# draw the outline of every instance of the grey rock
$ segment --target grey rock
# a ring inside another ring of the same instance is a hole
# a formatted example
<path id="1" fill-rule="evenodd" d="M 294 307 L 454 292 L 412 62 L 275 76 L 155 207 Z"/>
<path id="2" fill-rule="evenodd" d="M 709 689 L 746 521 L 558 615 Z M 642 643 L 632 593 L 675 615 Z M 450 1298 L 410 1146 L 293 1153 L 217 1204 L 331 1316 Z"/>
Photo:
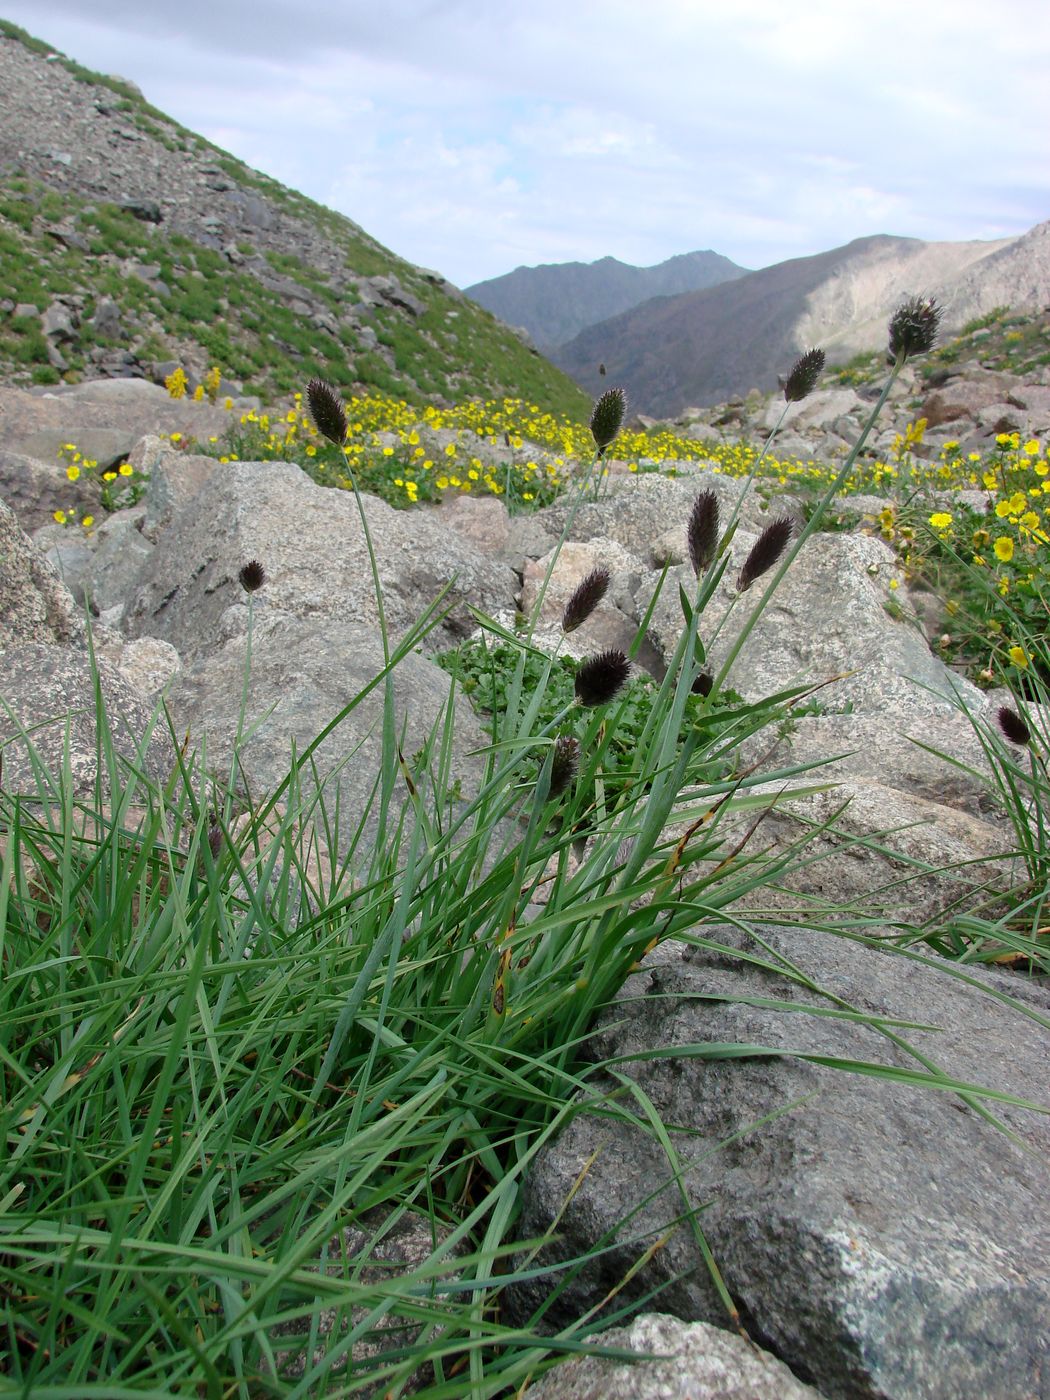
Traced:
<path id="1" fill-rule="evenodd" d="M 140 528 L 146 513 L 143 506 L 116 512 L 107 518 L 96 530 L 97 543 L 87 580 L 90 595 L 95 608 L 101 613 L 124 605 L 142 573 L 148 569 L 156 547 L 141 533 Z"/>
<path id="2" fill-rule="evenodd" d="M 80 516 L 93 511 L 97 497 L 97 491 L 85 472 L 77 482 L 69 482 L 58 459 L 44 460 L 0 447 L 0 497 L 16 515 L 20 525 L 29 532 L 53 523 L 54 511 L 75 509 Z"/>
<path id="3" fill-rule="evenodd" d="M 760 887 L 734 903 L 734 910 L 779 908 L 819 919 L 838 915 L 842 909 L 863 908 L 867 917 L 917 926 L 934 926 L 960 908 L 971 908 L 989 897 L 981 893 L 989 884 L 996 889 L 1018 888 L 1026 881 L 1011 853 L 1015 846 L 1014 832 L 1006 818 L 993 811 L 972 814 L 952 804 L 953 794 L 941 792 L 938 801 L 921 795 L 921 785 L 910 776 L 882 769 L 883 782 L 867 774 L 852 774 L 845 763 L 820 766 L 792 782 L 791 787 L 835 781 L 831 790 L 792 800 L 778 800 L 746 848 L 760 846 L 774 856 L 805 840 L 805 861 L 782 873 L 775 887 Z M 723 824 L 723 839 L 728 849 L 745 836 L 754 816 L 742 813 Z M 791 761 L 822 760 L 830 750 L 818 740 L 788 749 Z M 786 784 L 777 781 L 755 790 L 778 794 Z M 745 748 L 745 761 L 761 743 Z M 988 913 L 1006 912 L 1001 902 Z"/>
<path id="4" fill-rule="evenodd" d="M 67 342 L 75 340 L 77 323 L 75 313 L 70 308 L 59 301 L 54 301 L 45 311 L 41 319 L 41 327 L 45 337 L 57 342 Z"/>
<path id="5" fill-rule="evenodd" d="M 849 702 L 858 713 L 884 713 L 891 699 L 914 691 L 906 677 L 929 687 L 937 696 L 947 697 L 959 688 L 966 696 L 979 694 L 932 656 L 921 635 L 912 626 L 891 616 L 886 606 L 892 595 L 889 584 L 902 579 L 894 553 L 882 540 L 862 535 L 830 533 L 811 536 L 793 561 L 769 606 L 763 611 L 730 671 L 730 684 L 753 699 L 797 683 L 813 683 L 853 672 L 820 697 L 838 708 Z M 741 526 L 733 540 L 730 566 L 702 618 L 701 635 L 712 639 L 711 663 L 719 666 L 758 606 L 774 571 L 761 578 L 745 594 L 736 594 L 735 581 L 758 535 L 750 526 Z M 674 649 L 683 626 L 677 583 L 695 590 L 691 569 L 674 570 L 657 601 L 652 630 L 667 653 Z"/>
<path id="6" fill-rule="evenodd" d="M 391 305 L 407 311 L 414 317 L 421 317 L 426 311 L 425 303 L 404 288 L 396 278 L 387 276 L 375 276 L 367 280 L 373 290 L 383 300 Z"/>
<path id="7" fill-rule="evenodd" d="M 821 1400 L 817 1391 L 799 1381 L 783 1363 L 738 1336 L 701 1322 L 685 1323 L 667 1314 L 649 1313 L 636 1317 L 628 1327 L 609 1329 L 590 1340 L 593 1346 L 638 1353 L 635 1362 L 595 1356 L 575 1356 L 556 1367 L 525 1391 L 525 1400 Z"/>
<path id="8" fill-rule="evenodd" d="M 45 642 L 26 642 L 8 646 L 0 654 L 0 736 L 5 790 L 21 795 L 36 796 L 39 790 L 31 750 L 57 782 L 62 769 L 67 730 L 72 791 L 75 797 L 93 801 L 98 777 L 95 684 L 88 652 Z M 97 657 L 96 666 L 115 754 L 156 782 L 165 781 L 175 759 L 163 725 L 152 728 L 153 711 L 109 662 Z M 108 774 L 102 773 L 103 792 L 109 790 Z"/>
<path id="9" fill-rule="evenodd" d="M 70 227 L 62 225 L 55 225 L 44 229 L 45 234 L 61 246 L 73 249 L 82 253 L 89 253 L 90 245 L 87 239 L 81 233 Z"/>
<path id="10" fill-rule="evenodd" d="M 665 1123 L 677 1125 L 685 1191 L 726 1284 L 753 1338 L 835 1400 L 955 1400 L 964 1397 L 1028 1400 L 1039 1394 L 1048 1366 L 1046 1319 L 1050 1305 L 1050 1228 L 1042 1205 L 1050 1188 L 1050 1118 L 1026 1109 L 844 1071 L 797 1057 L 809 1054 L 923 1072 L 930 1065 L 959 1080 L 1045 1102 L 1050 991 L 1001 974 L 960 970 L 935 958 L 915 960 L 817 930 L 761 928 L 761 943 L 736 928 L 703 925 L 696 931 L 727 951 L 695 948 L 639 974 L 590 1051 L 595 1056 L 647 1054 L 655 1047 L 738 1044 L 759 1048 L 743 1058 L 624 1060 L 617 1067 L 638 1082 Z M 548 1319 L 552 1326 L 598 1302 L 683 1206 L 666 1159 L 652 1136 L 582 1112 L 539 1157 L 527 1182 L 520 1234 L 532 1238 L 556 1226 L 559 1239 L 540 1260 L 574 1258 L 607 1236 L 622 1241 L 572 1282 Z M 726 1312 L 688 1229 L 680 1226 L 623 1290 L 620 1301 L 661 1285 L 660 1306 L 680 1317 L 727 1326 Z M 900 1018 L 927 1029 L 899 1028 L 890 1036 L 867 1024 L 808 1013 L 843 1006 L 877 1018 Z M 513 1316 L 528 1316 L 549 1290 L 550 1279 L 514 1286 Z M 798 967 L 809 985 L 773 969 L 783 958 Z M 977 1110 L 983 1103 L 1001 1127 Z"/>
<path id="11" fill-rule="evenodd" d="M 237 190 L 229 190 L 226 203 L 238 225 L 245 229 L 268 231 L 274 228 L 276 222 L 273 210 L 267 201 L 259 196 L 248 192 Z"/>
<path id="12" fill-rule="evenodd" d="M 987 792 L 983 780 L 920 747 L 925 744 L 984 773 L 988 769 L 982 746 L 961 706 L 980 716 L 987 709 L 984 694 L 933 655 L 919 629 L 887 612 L 891 580 L 901 579 L 893 553 L 883 541 L 864 535 L 830 533 L 813 536 L 805 543 L 732 665 L 728 680 L 746 699 L 755 701 L 794 686 L 820 686 L 809 699 L 822 713 L 800 716 L 782 761 L 800 762 L 836 756 L 837 761 L 822 777 L 863 776 L 898 787 L 935 802 L 957 803 L 976 813 Z M 708 645 L 709 670 L 718 671 L 760 601 L 771 573 L 739 596 L 732 585 L 757 535 L 741 528 L 733 541 L 731 566 L 701 620 L 701 636 Z M 677 586 L 694 587 L 690 569 L 673 569 L 655 606 L 649 634 L 667 657 L 674 648 L 683 626 Z M 639 599 L 640 609 L 648 605 L 651 587 Z"/>
<path id="13" fill-rule="evenodd" d="M 288 774 L 293 744 L 300 755 L 328 722 L 372 682 L 383 666 L 381 641 L 373 628 L 318 618 L 306 619 L 286 615 L 267 605 L 266 590 L 258 592 L 251 651 L 250 683 L 243 730 L 251 736 L 239 749 L 239 771 L 249 793 L 256 799 L 273 791 Z M 234 749 L 245 676 L 246 636 L 235 628 L 231 640 L 180 674 L 170 693 L 170 705 L 180 728 L 188 727 L 196 741 L 205 739 L 211 768 L 228 774 Z M 360 818 L 368 811 L 367 829 L 373 838 L 377 831 L 375 815 L 369 808 L 373 785 L 381 767 L 383 687 L 377 687 L 359 703 L 317 750 L 313 759 L 322 778 L 337 773 L 328 787 L 328 810 L 334 812 L 337 785 L 341 816 L 339 848 L 343 852 Z M 407 760 L 422 747 L 448 700 L 451 682 L 445 672 L 422 656 L 409 654 L 394 674 L 394 702 L 399 719 L 406 727 L 402 748 Z M 485 740 L 470 711 L 457 708 L 453 774 L 468 793 L 480 780 L 482 761 L 472 754 Z M 309 787 L 309 774 L 301 774 L 304 787 Z"/>
<path id="14" fill-rule="evenodd" d="M 97 304 L 91 322 L 92 327 L 97 335 L 107 338 L 117 338 L 121 332 L 121 314 L 116 302 L 109 298 L 101 298 Z"/>
<path id="15" fill-rule="evenodd" d="M 53 524 L 34 531 L 33 542 L 73 596 L 79 609 L 88 605 L 89 592 L 86 585 L 93 555 L 90 543 L 83 531 Z"/>
<path id="16" fill-rule="evenodd" d="M 510 519 L 504 502 L 496 497 L 476 497 L 468 495 L 452 495 L 441 501 L 436 508 L 437 516 L 459 535 L 468 540 L 487 556 L 495 558 L 504 558 L 510 539 Z"/>
<path id="17" fill-rule="evenodd" d="M 932 429 L 945 423 L 961 426 L 959 420 L 976 421 L 980 413 L 991 404 L 1002 403 L 1009 391 L 1010 376 L 982 372 L 961 377 L 928 395 L 923 402 L 919 416 L 926 417 L 928 428 Z"/>
<path id="18" fill-rule="evenodd" d="M 146 513 L 142 528 L 145 537 L 155 544 L 161 531 L 170 523 L 177 513 L 190 503 L 217 467 L 216 459 L 198 454 L 181 453 L 172 448 L 169 442 L 149 434 L 138 442 L 128 459 L 133 468 L 148 478 L 145 500 Z"/>
<path id="19" fill-rule="evenodd" d="M 159 225 L 164 218 L 159 203 L 155 200 L 135 198 L 121 200 L 119 207 L 141 221 Z"/>
<path id="20" fill-rule="evenodd" d="M 72 441 L 79 447 L 89 431 L 103 429 L 116 435 L 121 452 L 127 452 L 143 435 L 178 432 L 205 441 L 212 435 L 221 434 L 231 422 L 231 413 L 219 405 L 171 399 L 164 388 L 138 379 L 96 379 L 76 385 L 55 386 L 43 394 L 0 385 L 0 449 L 40 456 L 46 461 L 56 461 L 57 446 Z M 41 445 L 36 452 L 30 450 L 33 443 Z M 97 452 L 88 454 L 102 460 Z"/>
<path id="21" fill-rule="evenodd" d="M 159 264 L 144 264 L 133 259 L 125 260 L 123 267 L 124 275 L 136 278 L 150 286 L 153 290 L 157 291 L 164 285 L 160 277 L 161 268 Z"/>
<path id="22" fill-rule="evenodd" d="M 180 671 L 181 662 L 177 652 L 170 644 L 155 638 L 144 637 L 131 640 L 122 647 L 117 665 L 121 675 L 134 690 L 145 697 L 156 697 Z"/>
<path id="23" fill-rule="evenodd" d="M 136 440 L 134 432 L 118 428 L 93 428 L 85 425 L 72 437 L 58 429 L 41 429 L 22 438 L 19 447 L 19 451 L 46 463 L 54 463 L 58 475 L 63 478 L 71 459 L 68 453 L 63 453 L 61 449 L 71 443 L 81 454 L 82 458 L 94 461 L 98 468 L 82 469 L 82 478 L 89 487 L 92 472 L 103 472 L 110 469 L 126 458 Z M 90 493 L 97 500 L 97 487 Z"/>
<path id="24" fill-rule="evenodd" d="M 684 551 L 685 533 L 690 512 L 699 491 L 710 488 L 718 496 L 723 521 L 727 521 L 742 492 L 741 483 L 722 476 L 705 473 L 671 479 L 655 474 L 613 478 L 609 489 L 599 502 L 586 502 L 575 514 L 571 536 L 578 540 L 609 538 L 657 568 L 667 556 L 667 537 L 673 536 L 677 548 Z M 556 503 L 536 513 L 535 519 L 553 539 L 560 537 L 572 505 L 571 500 Z M 749 524 L 765 523 L 758 497 L 752 492 L 745 500 L 743 520 Z"/>
<path id="25" fill-rule="evenodd" d="M 20 527 L 11 509 L 0 500 L 0 649 L 26 643 L 50 645 L 83 642 L 83 627 L 73 598 L 54 570 Z"/>
<path id="26" fill-rule="evenodd" d="M 327 312 L 317 312 L 311 316 L 311 324 L 317 329 L 325 332 L 338 339 L 339 329 L 339 323 L 335 317 Z"/>
<path id="27" fill-rule="evenodd" d="M 704 442 L 719 443 L 723 441 L 723 434 L 711 424 L 701 421 L 693 421 L 683 426 L 683 435 L 694 440 Z"/>
<path id="28" fill-rule="evenodd" d="M 1028 414 L 1030 424 L 1035 432 L 1039 434 L 1044 433 L 1050 424 L 1050 386 L 1023 383 L 1013 387 L 1008 396 L 1008 402 L 1015 404 Z"/>
<path id="29" fill-rule="evenodd" d="M 566 541 L 555 560 L 552 553 L 536 561 L 527 561 L 524 571 L 521 609 L 531 617 L 549 566 L 553 566 L 547 585 L 539 618 L 540 622 L 560 622 L 565 607 L 577 586 L 595 569 L 604 568 L 610 575 L 609 589 L 592 618 L 618 600 L 637 591 L 641 576 L 647 572 L 645 565 L 626 549 L 608 540 L 585 542 Z M 580 630 L 583 634 L 589 624 L 585 623 Z"/>
<path id="30" fill-rule="evenodd" d="M 161 547 L 128 615 L 131 633 L 162 636 L 191 661 L 209 649 L 223 611 L 241 598 L 238 570 L 252 558 L 264 564 L 269 580 L 265 592 L 268 606 L 303 617 L 324 618 L 330 623 L 378 622 L 378 612 L 360 516 L 352 494 L 316 486 L 299 468 L 286 463 L 218 463 L 192 500 L 156 538 Z M 468 601 L 489 610 L 512 600 L 515 578 L 507 567 L 493 562 L 422 513 L 406 516 L 376 498 L 364 497 L 384 592 L 387 623 L 396 633 L 404 632 L 455 575 L 452 599 L 459 604 L 445 625 L 445 633 L 465 635 L 472 624 L 463 605 Z"/>
<path id="31" fill-rule="evenodd" d="M 816 390 L 805 399 L 789 404 L 784 418 L 784 426 L 797 432 L 814 428 L 829 427 L 846 415 L 863 407 L 863 401 L 855 390 L 847 388 L 833 389 Z M 774 397 L 767 409 L 764 421 L 765 428 L 768 432 L 777 424 L 785 407 L 782 398 Z"/>

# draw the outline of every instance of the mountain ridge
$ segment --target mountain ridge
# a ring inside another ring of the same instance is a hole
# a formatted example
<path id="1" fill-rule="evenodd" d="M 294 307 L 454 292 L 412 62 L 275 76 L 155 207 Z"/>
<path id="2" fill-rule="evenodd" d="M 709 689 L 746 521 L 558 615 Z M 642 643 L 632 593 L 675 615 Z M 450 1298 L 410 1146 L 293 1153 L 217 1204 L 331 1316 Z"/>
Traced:
<path id="1" fill-rule="evenodd" d="M 816 344 L 824 348 L 832 365 L 884 346 L 886 320 L 905 295 L 921 293 L 935 296 L 944 305 L 944 332 L 950 334 L 971 320 L 1004 306 L 1035 311 L 1050 303 L 1050 221 L 1012 239 L 935 244 L 888 234 L 868 235 L 826 252 L 782 262 L 710 288 L 647 302 L 589 328 L 552 353 L 552 359 L 592 394 L 610 380 L 624 386 L 636 410 L 659 417 L 673 417 L 689 406 L 708 406 L 756 388 L 770 391 L 798 354 Z M 609 379 L 599 378 L 598 365 L 604 363 Z"/>
<path id="2" fill-rule="evenodd" d="M 648 267 L 638 267 L 608 255 L 590 263 L 576 261 L 518 267 L 506 275 L 467 286 L 464 293 L 508 324 L 524 328 L 538 348 L 547 353 L 587 327 L 655 297 L 675 295 L 718 284 L 745 274 L 746 270 L 711 249 L 680 254 Z"/>

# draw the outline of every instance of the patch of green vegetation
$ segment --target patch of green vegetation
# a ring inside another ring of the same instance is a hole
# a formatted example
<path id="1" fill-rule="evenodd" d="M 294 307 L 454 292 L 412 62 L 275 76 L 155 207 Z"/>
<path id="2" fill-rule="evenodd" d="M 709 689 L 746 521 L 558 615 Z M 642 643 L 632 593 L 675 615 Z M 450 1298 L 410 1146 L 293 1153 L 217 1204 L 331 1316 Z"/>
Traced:
<path id="1" fill-rule="evenodd" d="M 828 372 L 834 383 L 846 387 L 854 387 L 871 381 L 880 371 L 884 364 L 884 357 L 877 352 L 861 352 L 855 355 L 844 365 Z"/>
<path id="2" fill-rule="evenodd" d="M 974 360 L 984 368 L 1024 376 L 1050 361 L 1050 312 L 1031 314 L 999 308 L 968 323 L 957 337 L 932 352 L 922 366 L 920 373 L 927 383 L 937 383 L 954 364 Z"/>
<path id="3" fill-rule="evenodd" d="M 991 328 L 1000 322 L 1008 312 L 1008 308 L 1000 307 L 985 315 L 973 319 L 965 324 L 959 333 L 960 338 L 968 337 L 979 331 Z"/>
<path id="4" fill-rule="evenodd" d="M 21 176 L 0 177 L 0 274 L 11 298 L 45 308 L 56 294 L 80 293 L 92 304 L 104 296 L 113 299 L 131 318 L 155 317 L 164 342 L 196 343 L 208 360 L 270 399 L 293 391 L 310 375 L 327 378 L 343 387 L 392 395 L 420 403 L 464 397 L 525 396 L 556 412 L 585 413 L 587 399 L 560 371 L 532 354 L 481 309 L 454 300 L 390 257 L 373 270 L 397 274 L 403 285 L 428 302 L 427 312 L 417 320 L 390 307 L 376 307 L 373 324 L 382 344 L 393 352 L 393 367 L 376 351 L 364 350 L 352 325 L 342 324 L 337 339 L 309 324 L 248 272 L 231 265 L 223 255 L 182 235 L 145 227 L 133 214 L 109 203 L 91 205 Z M 272 254 L 270 264 L 338 316 L 346 304 L 321 277 L 294 255 Z M 51 244 L 42 226 L 61 217 L 72 220 L 89 242 L 89 254 Z M 12 342 L 23 334 L 9 328 L 0 349 L 0 372 L 15 373 L 38 359 L 35 349 L 25 345 L 16 356 Z M 151 282 L 122 274 L 116 263 L 129 259 L 157 265 L 170 294 L 162 296 Z M 365 247 L 349 236 L 350 223 L 329 211 L 328 223 L 341 224 L 340 245 Z M 66 357 L 79 369 L 78 349 Z M 86 331 L 83 346 L 94 343 Z"/>
<path id="5" fill-rule="evenodd" d="M 519 648 L 481 638 L 462 642 L 459 647 L 435 656 L 436 663 L 454 677 L 491 734 L 495 735 L 517 681 Z M 624 781 L 633 770 L 638 745 L 651 716 L 658 685 L 647 673 L 635 669 L 619 697 L 615 730 L 608 747 L 609 763 L 604 775 L 614 783 Z M 558 730 L 582 739 L 588 720 L 586 711 L 571 708 L 579 662 L 564 655 L 553 661 L 536 717 L 536 725 L 546 729 L 568 710 L 571 718 L 562 722 Z M 729 723 L 736 706 L 743 703 L 739 693 L 728 689 L 718 694 L 714 707 L 697 693 L 686 700 L 683 726 L 703 723 L 714 733 L 719 728 L 713 717 L 723 708 Z M 545 656 L 529 651 L 524 662 L 524 686 L 527 694 L 536 694 L 549 670 Z"/>
<path id="6" fill-rule="evenodd" d="M 0 33 L 7 38 L 18 42 L 29 51 L 45 57 L 53 51 L 51 47 L 42 41 L 37 39 L 22 28 L 7 20 L 0 18 Z"/>

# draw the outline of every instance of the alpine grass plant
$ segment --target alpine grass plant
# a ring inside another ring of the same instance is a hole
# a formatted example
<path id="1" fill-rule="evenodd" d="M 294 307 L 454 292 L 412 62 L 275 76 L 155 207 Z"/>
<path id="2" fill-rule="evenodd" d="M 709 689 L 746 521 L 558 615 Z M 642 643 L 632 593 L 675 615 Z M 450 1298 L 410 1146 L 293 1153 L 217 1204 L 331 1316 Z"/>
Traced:
<path id="1" fill-rule="evenodd" d="M 607 593 L 611 580 L 610 571 L 603 566 L 599 566 L 590 571 L 572 593 L 565 606 L 562 618 L 562 630 L 564 634 L 571 634 L 589 618 Z"/>
<path id="2" fill-rule="evenodd" d="M 1028 630 L 1026 614 L 1011 613 L 1009 601 L 1002 607 L 1007 635 L 1016 639 L 1015 652 L 1025 663 L 1004 666 L 1008 700 L 1000 700 L 986 713 L 975 709 L 958 686 L 949 696 L 973 727 L 985 760 L 981 769 L 960 762 L 956 757 L 936 750 L 941 758 L 966 772 L 969 778 L 986 789 L 988 808 L 1006 818 L 1012 833 L 1012 878 L 1004 885 L 1000 880 L 983 900 L 969 900 L 965 910 L 952 909 L 926 927 L 905 927 L 906 942 L 924 941 L 941 953 L 965 963 L 997 963 L 1045 975 L 1050 974 L 1050 738 L 1050 656 L 1044 628 L 1038 634 Z M 970 563 L 975 588 L 988 587 L 983 569 Z"/>
<path id="3" fill-rule="evenodd" d="M 406 757 L 392 683 L 398 667 L 428 640 L 450 607 L 445 591 L 402 636 L 388 632 L 365 501 L 356 490 L 380 610 L 384 666 L 298 755 L 277 790 L 240 802 L 236 754 L 227 791 L 218 790 L 169 722 L 173 761 L 164 781 L 151 777 L 146 740 L 122 758 L 96 683 L 97 781 L 86 797 L 77 796 L 68 748 L 56 772 L 45 765 L 30 734 L 17 729 L 2 744 L 28 756 L 31 781 L 0 780 L 0 1106 L 6 1151 L 0 1170 L 0 1365 L 17 1393 L 67 1400 L 417 1393 L 432 1400 L 515 1395 L 545 1368 L 637 1309 L 626 1276 L 597 1309 L 547 1336 L 542 1309 L 521 1327 L 500 1315 L 506 1289 L 541 1272 L 517 1230 L 522 1179 L 543 1145 L 579 1112 L 654 1134 L 680 1186 L 684 1171 L 670 1130 L 618 1061 L 590 1065 L 581 1054 L 602 1015 L 646 952 L 670 937 L 718 948 L 703 927 L 806 857 L 805 839 L 772 855 L 750 841 L 775 802 L 828 787 L 803 766 L 741 765 L 740 746 L 790 714 L 805 686 L 745 704 L 704 671 L 701 616 L 732 560 L 710 501 L 693 509 L 685 533 L 695 587 L 681 590 L 684 630 L 628 744 L 616 742 L 633 704 L 632 657 L 608 650 L 581 663 L 566 702 L 544 711 L 545 693 L 562 663 L 476 610 L 482 646 L 509 650 L 480 778 L 463 794 L 453 762 L 457 707 L 466 701 L 456 681 L 419 752 Z M 364 811 L 348 815 L 316 764 L 319 746 L 377 688 L 382 695 L 382 760 Z M 915 1052 L 916 1068 L 830 1060 L 838 1068 L 960 1094 L 988 1117 L 985 1101 L 1025 1101 L 952 1080 Z M 307 393 L 317 428 L 342 449 L 347 425 L 337 391 L 315 380 Z M 777 568 L 760 608 L 799 547 L 778 536 L 742 566 L 752 581 Z M 609 585 L 599 570 L 578 587 L 562 615 L 565 632 L 582 625 Z M 427 1244 L 415 1263 L 384 1264 L 384 1240 L 411 1223 Z M 835 1003 L 820 1013 L 863 1020 L 907 1052 L 906 1026 Z M 736 1311 L 689 1203 L 681 1215 L 731 1315 Z M 550 1276 L 552 1296 L 603 1251 L 600 1243 Z M 1018 723 L 1010 719 L 998 740 L 1019 785 Z M 251 612 L 266 560 L 239 567 Z M 754 1055 L 756 1046 L 694 1046 L 690 1055 Z M 640 1266 L 664 1241 L 636 1237 Z M 766 957 L 724 947 L 724 955 L 764 966 Z M 1016 717 L 1035 735 L 1033 709 L 1019 702 Z M 600 420 L 595 461 L 614 439 Z M 364 1243 L 344 1248 L 351 1227 Z"/>

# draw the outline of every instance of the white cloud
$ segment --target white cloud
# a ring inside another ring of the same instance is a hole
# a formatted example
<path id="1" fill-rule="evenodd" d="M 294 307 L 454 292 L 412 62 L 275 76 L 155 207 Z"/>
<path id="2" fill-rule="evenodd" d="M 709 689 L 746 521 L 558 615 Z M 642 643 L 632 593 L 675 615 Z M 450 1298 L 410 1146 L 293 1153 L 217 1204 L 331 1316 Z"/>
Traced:
<path id="1" fill-rule="evenodd" d="M 749 267 L 820 251 L 878 231 L 938 240 L 1007 236 L 1050 216 L 1050 153 L 1041 94 L 1050 60 L 1050 9 L 1043 0 L 926 0 L 882 0 L 877 10 L 830 0 L 647 0 L 533 0 L 525 7 L 480 0 L 386 0 L 382 6 L 333 0 L 207 0 L 94 0 L 89 10 L 78 0 L 7 0 L 5 14 L 86 64 L 132 78 L 154 103 L 261 169 L 344 211 L 397 252 L 466 284 L 525 263 L 613 255 L 645 264 L 697 247 L 713 247 Z"/>

